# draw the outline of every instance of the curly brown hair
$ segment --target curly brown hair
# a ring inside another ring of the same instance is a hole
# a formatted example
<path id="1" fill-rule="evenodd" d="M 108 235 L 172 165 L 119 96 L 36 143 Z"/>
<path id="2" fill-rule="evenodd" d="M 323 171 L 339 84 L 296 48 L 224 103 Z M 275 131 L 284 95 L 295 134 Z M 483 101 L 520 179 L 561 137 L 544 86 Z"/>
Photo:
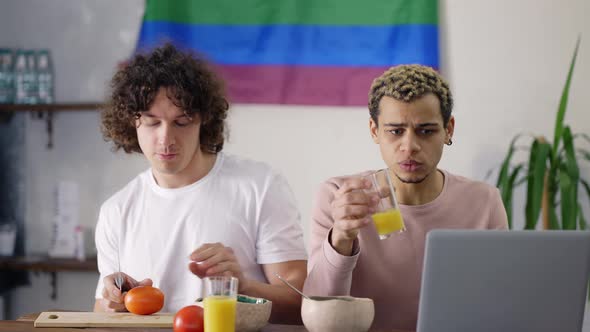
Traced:
<path id="1" fill-rule="evenodd" d="M 166 88 L 173 101 L 188 117 L 193 118 L 197 113 L 201 122 L 200 135 L 200 146 L 203 151 L 214 153 L 222 151 L 225 138 L 225 121 L 229 107 L 223 83 L 204 59 L 188 52 L 182 52 L 172 45 L 168 44 L 155 49 L 149 54 L 137 54 L 127 65 L 116 72 L 111 81 L 112 92 L 105 108 L 102 112 L 102 124 L 101 128 L 105 141 L 113 141 L 115 150 L 123 149 L 127 153 L 142 152 L 138 142 L 135 121 L 150 108 L 160 88 Z"/>
<path id="2" fill-rule="evenodd" d="M 368 106 L 371 118 L 378 125 L 379 104 L 383 96 L 387 96 L 400 101 L 411 102 L 429 93 L 435 94 L 439 100 L 441 113 L 445 129 L 451 116 L 453 105 L 453 100 L 449 85 L 434 69 L 426 66 L 413 64 L 414 65 L 399 65 L 390 68 L 379 77 L 374 80 L 370 89 Z"/>

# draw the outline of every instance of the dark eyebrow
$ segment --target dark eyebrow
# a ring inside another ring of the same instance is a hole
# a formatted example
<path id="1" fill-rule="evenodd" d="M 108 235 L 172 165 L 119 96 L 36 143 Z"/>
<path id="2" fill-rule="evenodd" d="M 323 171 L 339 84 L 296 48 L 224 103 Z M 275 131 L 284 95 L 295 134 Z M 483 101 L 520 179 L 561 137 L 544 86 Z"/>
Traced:
<path id="1" fill-rule="evenodd" d="M 142 115 L 143 116 L 149 117 L 152 118 L 159 118 L 147 112 L 143 112 Z M 182 115 L 178 115 L 175 119 L 185 118 L 192 119 L 191 117 L 185 114 L 180 114 Z"/>
<path id="2" fill-rule="evenodd" d="M 407 127 L 407 124 L 405 123 L 384 123 L 384 126 L 389 127 Z"/>
<path id="3" fill-rule="evenodd" d="M 408 127 L 408 124 L 406 123 L 385 123 L 384 126 L 389 127 L 404 127 L 402 128 Z M 418 128 L 430 127 L 434 127 L 434 126 L 438 127 L 440 125 L 437 123 L 422 123 L 415 126 Z"/>
<path id="4" fill-rule="evenodd" d="M 421 123 L 416 126 L 417 128 L 432 127 L 437 127 L 440 125 L 437 123 Z"/>

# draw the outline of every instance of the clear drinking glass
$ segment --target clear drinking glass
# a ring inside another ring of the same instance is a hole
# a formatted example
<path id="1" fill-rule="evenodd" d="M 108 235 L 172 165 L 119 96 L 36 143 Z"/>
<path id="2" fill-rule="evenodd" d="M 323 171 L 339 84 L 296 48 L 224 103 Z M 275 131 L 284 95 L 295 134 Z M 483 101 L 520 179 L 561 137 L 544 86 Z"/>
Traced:
<path id="1" fill-rule="evenodd" d="M 203 278 L 204 316 L 204 323 L 205 331 L 210 332 L 235 332 L 236 309 L 237 301 L 238 279 L 233 277 L 218 276 Z"/>
<path id="2" fill-rule="evenodd" d="M 395 194 L 395 189 L 391 177 L 391 172 L 387 169 L 382 169 L 365 176 L 364 177 L 370 180 L 372 184 L 371 188 L 365 191 L 371 193 L 378 193 L 380 199 L 376 208 L 376 212 L 371 216 L 375 225 L 377 231 L 381 240 L 387 239 L 393 234 L 404 232 L 406 228 L 397 201 Z"/>

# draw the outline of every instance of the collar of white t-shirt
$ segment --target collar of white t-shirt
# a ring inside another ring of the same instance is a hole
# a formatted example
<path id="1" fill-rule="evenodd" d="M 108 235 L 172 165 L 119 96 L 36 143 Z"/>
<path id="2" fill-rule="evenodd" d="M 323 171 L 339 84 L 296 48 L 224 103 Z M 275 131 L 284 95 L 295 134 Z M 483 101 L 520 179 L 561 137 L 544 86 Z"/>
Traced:
<path id="1" fill-rule="evenodd" d="M 147 182 L 151 190 L 152 190 L 157 194 L 161 196 L 170 198 L 175 196 L 182 195 L 188 192 L 195 190 L 211 179 L 215 177 L 221 168 L 225 157 L 223 153 L 219 152 L 216 156 L 216 160 L 212 168 L 205 176 L 193 183 L 179 188 L 164 188 L 158 185 L 153 174 L 153 168 L 150 168 L 148 172 L 146 172 Z"/>

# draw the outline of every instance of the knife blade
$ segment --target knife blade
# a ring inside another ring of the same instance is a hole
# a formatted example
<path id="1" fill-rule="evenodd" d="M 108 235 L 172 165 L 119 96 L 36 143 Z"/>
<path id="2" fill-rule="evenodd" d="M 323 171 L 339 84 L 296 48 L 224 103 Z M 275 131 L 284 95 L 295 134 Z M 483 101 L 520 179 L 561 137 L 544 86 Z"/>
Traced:
<path id="1" fill-rule="evenodd" d="M 118 268 L 117 272 L 115 276 L 115 283 L 116 287 L 121 291 L 122 294 L 122 288 L 124 281 L 124 279 L 121 273 L 121 266 L 120 261 L 119 250 L 117 247 L 117 260 Z"/>

